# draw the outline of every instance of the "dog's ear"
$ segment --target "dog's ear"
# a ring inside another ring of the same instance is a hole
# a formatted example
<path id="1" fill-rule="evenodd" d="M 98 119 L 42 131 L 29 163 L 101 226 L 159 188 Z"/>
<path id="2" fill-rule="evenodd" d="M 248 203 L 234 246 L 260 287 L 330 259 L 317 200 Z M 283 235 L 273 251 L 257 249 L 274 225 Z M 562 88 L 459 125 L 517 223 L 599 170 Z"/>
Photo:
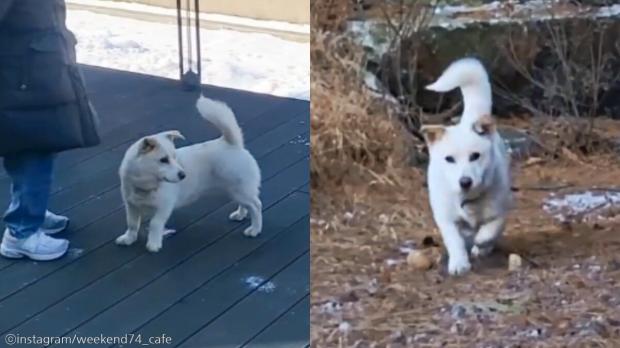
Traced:
<path id="1" fill-rule="evenodd" d="M 430 126 L 425 126 L 421 127 L 421 132 L 425 139 L 428 145 L 431 145 L 441 139 L 445 133 L 446 130 L 444 126 L 438 125 L 428 125 Z"/>
<path id="2" fill-rule="evenodd" d="M 163 133 L 163 135 L 164 135 L 170 140 L 174 142 L 174 141 L 178 139 L 185 140 L 185 137 L 177 130 L 174 130 Z"/>
<path id="3" fill-rule="evenodd" d="M 157 142 L 154 138 L 146 137 L 141 141 L 140 146 L 139 153 L 141 154 L 145 154 L 154 150 L 157 146 Z"/>
<path id="4" fill-rule="evenodd" d="M 496 130 L 496 123 L 491 115 L 485 114 L 479 120 L 474 123 L 473 128 L 474 132 L 482 136 L 492 135 Z"/>

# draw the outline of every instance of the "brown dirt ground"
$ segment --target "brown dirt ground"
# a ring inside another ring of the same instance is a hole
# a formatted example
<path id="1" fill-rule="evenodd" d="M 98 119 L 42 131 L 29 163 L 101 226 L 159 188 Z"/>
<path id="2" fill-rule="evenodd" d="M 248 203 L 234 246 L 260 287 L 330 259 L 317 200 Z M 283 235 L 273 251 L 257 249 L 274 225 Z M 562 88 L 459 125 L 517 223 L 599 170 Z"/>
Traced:
<path id="1" fill-rule="evenodd" d="M 620 347 L 620 218 L 593 223 L 559 223 L 542 209 L 543 200 L 553 192 L 568 192 L 595 187 L 620 187 L 620 156 L 616 153 L 600 153 L 595 155 L 515 163 L 513 171 L 516 203 L 499 249 L 485 260 L 475 262 L 473 271 L 462 277 L 448 277 L 440 260 L 441 238 L 432 220 L 423 171 L 415 168 L 401 169 L 402 184 L 375 184 L 313 188 L 311 229 L 312 255 L 312 297 L 311 318 L 313 347 Z M 413 246 L 429 256 L 434 265 L 428 270 L 417 270 L 405 261 L 406 256 L 399 248 Z M 620 122 L 604 120 L 597 125 L 601 133 L 618 138 Z M 506 264 L 509 252 L 523 256 L 524 264 L 519 271 L 509 271 Z"/>

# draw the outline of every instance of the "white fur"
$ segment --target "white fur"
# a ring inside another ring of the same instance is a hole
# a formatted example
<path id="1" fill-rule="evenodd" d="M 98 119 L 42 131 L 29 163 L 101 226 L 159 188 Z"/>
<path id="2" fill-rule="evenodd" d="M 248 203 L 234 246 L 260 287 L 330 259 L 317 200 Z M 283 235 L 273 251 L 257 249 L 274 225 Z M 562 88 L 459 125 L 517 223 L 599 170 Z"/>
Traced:
<path id="1" fill-rule="evenodd" d="M 229 215 L 232 220 L 243 220 L 249 212 L 252 224 L 243 232 L 247 236 L 256 237 L 262 230 L 262 206 L 259 196 L 261 177 L 259 166 L 251 154 L 244 148 L 242 132 L 231 109 L 226 104 L 200 96 L 196 105 L 202 117 L 214 124 L 223 135 L 217 139 L 176 149 L 173 142 L 175 138 L 183 138 L 178 131 L 172 131 L 159 133 L 142 139 L 132 145 L 126 152 L 119 171 L 121 182 L 122 194 L 126 209 L 128 227 L 126 232 L 117 238 L 116 243 L 122 245 L 130 245 L 136 242 L 141 223 L 148 221 L 148 237 L 146 246 L 149 251 L 156 252 L 161 249 L 163 237 L 166 232 L 165 225 L 174 210 L 193 202 L 206 195 L 223 192 L 239 204 L 238 209 Z M 168 158 L 168 163 L 161 163 L 162 158 Z M 184 179 L 180 177 L 180 172 L 186 175 Z"/>
<path id="2" fill-rule="evenodd" d="M 489 80 L 486 70 L 479 60 L 472 58 L 463 58 L 452 63 L 443 73 L 437 81 L 430 85 L 426 86 L 426 89 L 438 92 L 447 92 L 460 87 L 464 102 L 464 108 L 460 123 L 466 123 L 470 124 L 474 122 L 481 116 L 487 114 L 491 114 L 492 100 L 491 86 Z"/>
<path id="3" fill-rule="evenodd" d="M 464 112 L 458 125 L 443 127 L 444 133 L 440 138 L 429 143 L 430 161 L 428 169 L 428 180 L 431 205 L 435 222 L 440 230 L 449 255 L 448 272 L 454 275 L 467 272 L 471 267 L 468 250 L 474 256 L 481 256 L 490 252 L 496 240 L 501 236 L 512 200 L 509 168 L 510 158 L 504 143 L 494 127 L 489 134 L 480 134 L 477 125 L 484 115 L 491 115 L 491 89 L 486 71 L 481 63 L 474 59 L 469 58 L 455 61 L 436 82 L 426 88 L 441 92 L 460 87 L 464 100 Z M 462 188 L 459 181 L 464 177 L 470 178 L 472 183 L 468 191 Z M 472 161 L 474 152 L 480 154 L 478 159 Z M 448 157 L 453 158 L 453 163 L 448 162 Z"/>

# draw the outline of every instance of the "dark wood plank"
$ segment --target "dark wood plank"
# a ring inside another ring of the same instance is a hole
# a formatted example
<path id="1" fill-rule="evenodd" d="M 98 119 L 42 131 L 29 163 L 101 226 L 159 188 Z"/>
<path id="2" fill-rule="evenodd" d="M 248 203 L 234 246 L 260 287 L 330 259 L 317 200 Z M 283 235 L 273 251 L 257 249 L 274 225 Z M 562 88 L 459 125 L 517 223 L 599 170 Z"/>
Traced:
<path id="1" fill-rule="evenodd" d="M 87 336 L 94 332 L 110 334 L 133 331 L 167 308 L 173 305 L 202 285 L 248 255 L 279 233 L 286 230 L 296 221 L 303 218 L 308 211 L 309 207 L 307 196 L 298 193 L 294 193 L 286 199 L 280 202 L 266 214 L 264 231 L 259 238 L 248 239 L 243 237 L 241 233 L 232 233 L 228 235 L 212 247 L 200 251 L 177 267 L 161 276 L 144 288 L 108 309 L 77 329 L 66 334 L 68 336 L 74 335 Z M 173 253 L 174 246 L 170 243 L 167 253 Z M 203 228 L 197 227 L 198 231 L 205 232 Z"/>
<path id="2" fill-rule="evenodd" d="M 80 149 L 62 153 L 58 161 L 60 166 L 67 167 L 75 165 L 100 153 L 123 144 L 131 143 L 140 137 L 173 127 L 178 124 L 180 120 L 187 116 L 198 118 L 194 105 L 195 101 L 195 95 L 180 91 L 167 89 L 156 94 L 143 96 L 139 95 L 133 96 L 143 101 L 139 107 L 133 107 L 129 106 L 122 110 L 112 110 L 108 111 L 99 109 L 101 115 L 107 113 L 115 115 L 121 112 L 124 115 L 130 113 L 134 115 L 126 123 L 118 124 L 102 133 L 102 144 L 94 148 Z M 236 113 L 239 122 L 242 126 L 247 119 L 276 110 L 285 102 L 272 103 L 268 100 L 258 100 L 251 103 L 246 102 L 240 106 L 231 103 L 240 101 L 230 100 L 231 105 Z M 97 108 L 97 100 L 93 101 Z M 248 103 L 253 108 L 247 108 Z M 232 98 L 219 98 L 228 100 Z M 286 104 L 292 105 L 288 101 Z"/>
<path id="3" fill-rule="evenodd" d="M 265 347 L 276 348 L 300 348 L 305 347 L 309 344 L 310 330 L 310 297 L 306 296 L 283 315 L 277 319 L 264 330 L 242 347 L 253 348 L 261 348 Z"/>
<path id="4" fill-rule="evenodd" d="M 260 248 L 254 251 L 234 265 L 226 269 L 191 294 L 178 300 L 175 304 L 141 327 L 137 328 L 133 333 L 140 334 L 144 337 L 154 337 L 164 332 L 174 339 L 174 344 L 179 343 L 208 323 L 218 318 L 223 313 L 241 300 L 257 290 L 255 283 L 261 280 L 267 281 L 291 263 L 309 250 L 307 239 L 309 229 L 308 216 L 304 216 L 289 229 L 280 233 Z"/>
<path id="5" fill-rule="evenodd" d="M 126 131 L 142 131 L 148 134 L 152 131 L 147 128 L 159 122 L 178 122 L 179 117 L 183 115 L 180 108 L 184 108 L 194 116 L 195 112 L 194 104 L 199 92 L 188 92 L 181 89 L 178 81 L 94 67 L 85 67 L 86 80 L 100 77 L 97 84 L 89 83 L 89 91 L 94 88 L 102 89 L 106 94 L 92 93 L 93 102 L 102 119 L 102 125 L 111 125 L 102 130 L 105 144 L 117 145 L 127 141 Z M 206 95 L 225 101 L 231 104 L 236 113 L 240 123 L 249 115 L 258 115 L 276 107 L 283 103 L 291 104 L 289 100 L 261 94 L 243 92 L 211 86 L 206 86 L 202 89 Z M 96 152 L 98 148 L 71 151 L 60 157 L 76 158 L 78 152 Z M 129 102 L 120 103 L 112 98 L 109 93 L 115 94 L 117 89 Z M 148 90 L 153 86 L 157 86 L 157 93 Z M 145 103 L 136 103 L 136 99 L 147 101 Z M 132 104 L 139 104 L 139 108 L 132 106 Z M 133 88 L 122 87 L 127 85 Z"/>
<path id="6" fill-rule="evenodd" d="M 300 192 L 304 192 L 310 194 L 310 188 L 309 183 L 308 185 L 304 185 L 304 186 L 300 188 Z"/>
<path id="7" fill-rule="evenodd" d="M 222 347 L 239 347 L 264 329 L 267 324 L 286 313 L 289 308 L 308 295 L 309 291 L 309 253 L 306 253 L 270 280 L 274 285 L 273 291 L 255 291 L 187 340 L 177 346 L 183 348 Z"/>

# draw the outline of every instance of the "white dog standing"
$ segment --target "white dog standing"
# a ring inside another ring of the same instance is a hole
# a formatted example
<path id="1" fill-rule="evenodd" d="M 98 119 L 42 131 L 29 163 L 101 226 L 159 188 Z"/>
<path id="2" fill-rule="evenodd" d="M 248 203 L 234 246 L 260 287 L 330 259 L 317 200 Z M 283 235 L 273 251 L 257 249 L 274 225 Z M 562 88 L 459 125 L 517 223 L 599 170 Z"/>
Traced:
<path id="1" fill-rule="evenodd" d="M 487 73 L 483 65 L 477 59 L 465 58 L 452 63 L 435 83 L 428 85 L 427 89 L 439 92 L 446 92 L 460 87 L 464 102 L 464 109 L 460 122 L 453 126 L 424 126 L 422 130 L 429 148 L 430 160 L 428 171 L 428 182 L 431 206 L 435 222 L 440 230 L 449 256 L 448 265 L 448 272 L 453 275 L 466 273 L 471 267 L 468 250 L 475 257 L 488 254 L 502 233 L 505 226 L 506 216 L 511 206 L 512 199 L 510 179 L 510 158 L 504 143 L 497 131 L 495 122 L 491 115 L 492 100 L 491 87 Z"/>
<path id="2" fill-rule="evenodd" d="M 245 149 L 242 132 L 231 109 L 226 104 L 200 96 L 196 105 L 202 117 L 216 126 L 222 134 L 220 138 L 202 143 L 175 149 L 174 140 L 183 137 L 178 131 L 169 131 L 142 138 L 128 149 L 120 166 L 121 190 L 126 209 L 127 231 L 116 239 L 116 243 L 122 245 L 132 245 L 137 239 L 139 230 L 142 222 L 148 222 L 148 235 L 146 247 L 151 253 L 161 250 L 166 224 L 174 209 L 184 206 L 209 193 L 223 192 L 239 204 L 239 208 L 230 215 L 230 219 L 243 220 L 250 213 L 251 225 L 243 232 L 247 236 L 256 237 L 262 230 L 262 206 L 259 196 L 261 177 L 259 166 L 251 154 Z"/>

